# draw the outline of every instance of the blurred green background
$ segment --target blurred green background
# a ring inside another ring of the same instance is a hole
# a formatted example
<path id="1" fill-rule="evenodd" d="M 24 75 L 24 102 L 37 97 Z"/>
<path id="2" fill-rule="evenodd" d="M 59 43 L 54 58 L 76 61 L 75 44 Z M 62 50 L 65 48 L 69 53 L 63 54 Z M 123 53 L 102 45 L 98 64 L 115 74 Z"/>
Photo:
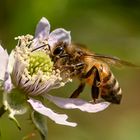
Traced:
<path id="1" fill-rule="evenodd" d="M 14 48 L 17 42 L 13 39 L 18 35 L 33 34 L 37 23 L 43 15 L 45 17 L 51 22 L 52 30 L 56 28 L 61 27 L 71 31 L 72 39 L 75 42 L 79 42 L 87 45 L 92 50 L 96 52 L 120 57 L 122 59 L 130 61 L 136 64 L 140 65 L 140 0 L 76 0 L 23 0 L 0 0 L 0 43 L 9 51 Z M 52 103 L 47 103 L 56 111 L 62 113 L 66 113 L 70 116 L 69 120 L 77 122 L 78 126 L 74 128 L 58 125 L 47 118 L 49 131 L 48 138 L 50 140 L 102 140 L 140 140 L 140 69 L 126 68 L 121 70 L 112 68 L 113 71 L 119 81 L 123 91 L 123 99 L 120 105 L 112 105 L 107 109 L 105 111 L 94 114 L 90 114 L 76 110 L 63 110 L 56 107 Z M 29 120 L 29 116 L 27 115 L 17 117 L 21 123 L 22 129 L 20 132 L 7 117 L 6 113 L 0 120 L 0 127 L 1 135 L 0 139 L 5 140 L 12 140 L 10 139 L 23 140 L 24 135 L 25 136 L 32 133 L 35 129 Z M 68 97 L 78 84 L 78 80 L 69 84 L 64 87 L 57 90 L 53 90 L 51 94 Z M 90 87 L 87 86 L 86 89 L 80 97 L 90 99 Z M 30 139 L 39 140 L 40 138 L 36 132 L 36 135 Z"/>

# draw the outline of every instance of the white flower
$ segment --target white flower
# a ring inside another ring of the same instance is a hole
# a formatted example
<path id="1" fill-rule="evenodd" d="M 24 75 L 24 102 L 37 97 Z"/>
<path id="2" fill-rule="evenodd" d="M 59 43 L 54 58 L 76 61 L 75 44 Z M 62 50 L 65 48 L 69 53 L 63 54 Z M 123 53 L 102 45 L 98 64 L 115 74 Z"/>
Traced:
<path id="1" fill-rule="evenodd" d="M 69 45 L 71 42 L 71 37 L 69 32 L 61 28 L 55 30 L 50 33 L 50 25 L 47 19 L 43 17 L 39 22 L 36 29 L 34 39 L 32 35 L 21 36 L 17 37 L 18 41 L 16 48 L 12 51 L 10 55 L 8 55 L 7 51 L 0 46 L 0 64 L 1 62 L 0 71 L 1 71 L 0 76 L 0 80 L 3 81 L 3 96 L 3 102 L 6 111 L 7 109 L 10 113 L 9 117 L 15 121 L 19 125 L 17 121 L 13 115 L 22 114 L 27 111 L 27 103 L 29 103 L 34 110 L 39 113 L 48 117 L 54 121 L 59 124 L 75 127 L 78 124 L 71 122 L 67 121 L 68 116 L 65 114 L 58 114 L 52 111 L 52 110 L 42 103 L 42 97 L 52 102 L 56 105 L 62 108 L 69 109 L 79 109 L 82 111 L 93 113 L 98 112 L 103 110 L 109 106 L 109 102 L 103 102 L 95 104 L 90 103 L 86 101 L 79 99 L 74 99 L 55 97 L 48 94 L 49 90 L 63 86 L 72 79 L 62 76 L 60 70 L 53 67 L 53 63 L 49 55 L 49 47 L 53 47 L 57 42 L 62 41 Z"/>

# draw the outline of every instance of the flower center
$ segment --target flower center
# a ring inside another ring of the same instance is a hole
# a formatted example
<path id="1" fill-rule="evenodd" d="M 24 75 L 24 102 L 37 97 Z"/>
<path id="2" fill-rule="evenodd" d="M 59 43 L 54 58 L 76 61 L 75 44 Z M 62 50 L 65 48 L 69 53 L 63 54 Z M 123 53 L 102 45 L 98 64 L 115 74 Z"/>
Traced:
<path id="1" fill-rule="evenodd" d="M 39 71 L 41 71 L 43 75 L 45 75 L 49 76 L 51 74 L 53 66 L 53 63 L 50 58 L 45 52 L 41 51 L 34 51 L 36 52 L 32 52 L 29 57 L 29 64 L 28 71 L 30 76 L 36 75 L 38 72 Z"/>

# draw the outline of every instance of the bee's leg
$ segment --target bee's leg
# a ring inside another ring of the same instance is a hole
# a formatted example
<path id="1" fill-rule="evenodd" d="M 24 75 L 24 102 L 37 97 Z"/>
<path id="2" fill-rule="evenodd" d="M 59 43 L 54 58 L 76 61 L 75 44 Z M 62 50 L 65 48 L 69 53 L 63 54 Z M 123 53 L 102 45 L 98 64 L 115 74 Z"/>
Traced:
<path id="1" fill-rule="evenodd" d="M 77 98 L 84 89 L 85 85 L 85 82 L 81 79 L 82 80 L 80 84 L 76 90 L 71 94 L 70 98 Z M 78 70 L 82 69 L 83 68 L 85 64 L 82 62 L 72 65 L 71 66 L 72 68 L 77 71 Z M 76 73 L 75 72 L 75 71 L 71 74 L 74 75 L 78 74 Z"/>
<path id="2" fill-rule="evenodd" d="M 71 98 L 77 98 L 84 89 L 85 85 L 85 82 L 81 82 L 77 89 L 74 91 L 70 97 Z"/>
<path id="3" fill-rule="evenodd" d="M 93 73 L 94 77 L 91 90 L 91 95 L 93 99 L 94 103 L 96 100 L 97 99 L 98 99 L 99 94 L 100 90 L 99 86 L 100 82 L 100 77 L 98 69 L 94 66 L 86 73 L 86 74 L 82 76 L 82 78 L 86 78 L 85 79 L 89 77 L 90 77 Z"/>
<path id="4" fill-rule="evenodd" d="M 97 100 L 99 95 L 100 89 L 98 85 L 100 82 L 100 77 L 98 69 L 94 66 L 91 68 L 93 70 L 94 78 L 91 90 L 91 95 L 93 99 L 94 103 L 96 100 L 96 98 Z"/>
<path id="5" fill-rule="evenodd" d="M 93 73 L 93 72 L 97 70 L 97 69 L 94 65 L 87 73 L 82 75 L 82 78 L 86 79 L 86 78 L 90 77 Z"/>

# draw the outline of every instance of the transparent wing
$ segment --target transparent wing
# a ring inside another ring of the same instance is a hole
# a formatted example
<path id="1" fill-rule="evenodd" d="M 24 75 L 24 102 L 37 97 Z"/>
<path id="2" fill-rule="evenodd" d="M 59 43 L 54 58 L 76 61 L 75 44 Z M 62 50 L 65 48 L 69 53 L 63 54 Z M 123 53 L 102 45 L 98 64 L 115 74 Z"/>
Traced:
<path id="1" fill-rule="evenodd" d="M 113 56 L 104 55 L 90 52 L 86 47 L 85 45 L 76 43 L 73 43 L 71 44 L 77 47 L 86 53 L 84 53 L 85 58 L 86 57 L 92 57 L 92 58 L 103 62 L 113 66 L 119 67 L 126 66 L 131 67 L 140 68 L 140 66 L 138 66 L 130 62 L 122 60 L 117 57 Z"/>
<path id="2" fill-rule="evenodd" d="M 92 55 L 88 55 L 86 56 L 91 56 L 95 59 L 101 60 L 102 61 L 110 65 L 116 66 L 119 67 L 125 66 L 132 67 L 139 67 L 140 69 L 140 66 L 138 66 L 130 62 L 122 60 L 117 57 L 104 55 L 100 54 L 94 54 Z"/>

